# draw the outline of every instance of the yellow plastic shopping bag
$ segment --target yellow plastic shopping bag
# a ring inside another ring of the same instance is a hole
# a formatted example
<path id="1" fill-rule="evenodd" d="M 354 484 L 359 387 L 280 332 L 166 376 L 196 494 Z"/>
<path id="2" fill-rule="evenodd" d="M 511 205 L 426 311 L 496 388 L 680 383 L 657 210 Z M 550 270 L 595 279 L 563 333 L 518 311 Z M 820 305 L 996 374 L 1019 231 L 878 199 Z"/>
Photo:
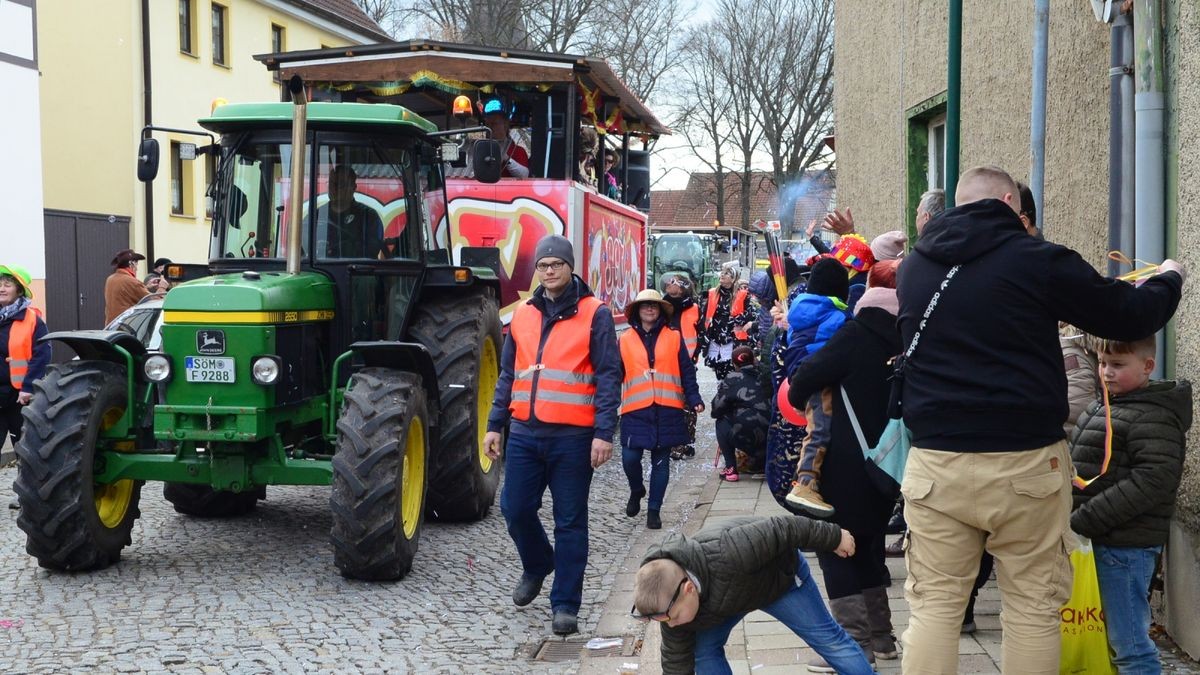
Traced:
<path id="1" fill-rule="evenodd" d="M 1114 675 L 1118 672 L 1112 664 L 1108 645 L 1095 564 L 1095 555 L 1090 541 L 1082 540 L 1079 548 L 1071 553 L 1071 560 L 1074 571 L 1072 593 L 1068 602 L 1060 609 L 1062 650 L 1059 670 L 1060 674 Z"/>

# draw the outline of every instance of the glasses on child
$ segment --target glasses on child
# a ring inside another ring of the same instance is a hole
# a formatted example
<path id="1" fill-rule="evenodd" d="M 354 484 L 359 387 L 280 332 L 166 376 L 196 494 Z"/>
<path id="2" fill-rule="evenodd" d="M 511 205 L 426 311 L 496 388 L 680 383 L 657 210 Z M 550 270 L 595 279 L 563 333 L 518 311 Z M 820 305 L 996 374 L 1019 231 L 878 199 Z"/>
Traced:
<path id="1" fill-rule="evenodd" d="M 684 584 L 689 579 L 686 575 L 679 583 L 666 608 L 661 612 L 646 614 L 640 614 L 635 605 L 631 610 L 631 616 L 636 619 L 644 623 L 651 621 L 666 622 L 670 620 L 670 610 L 679 597 Z"/>
<path id="2" fill-rule="evenodd" d="M 566 263 L 563 261 L 553 261 L 555 262 L 541 263 L 537 263 L 535 266 L 539 272 L 544 272 L 549 270 L 553 270 L 557 271 L 563 268 Z"/>

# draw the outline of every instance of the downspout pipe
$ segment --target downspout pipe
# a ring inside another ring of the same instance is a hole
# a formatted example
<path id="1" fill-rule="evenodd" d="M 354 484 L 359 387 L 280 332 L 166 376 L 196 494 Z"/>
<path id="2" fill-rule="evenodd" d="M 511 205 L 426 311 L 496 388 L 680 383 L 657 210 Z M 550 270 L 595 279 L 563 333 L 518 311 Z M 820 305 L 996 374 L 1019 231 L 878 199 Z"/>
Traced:
<path id="1" fill-rule="evenodd" d="M 1031 121 L 1031 158 L 1030 187 L 1035 203 L 1037 221 L 1035 225 L 1044 237 L 1044 210 L 1043 206 L 1045 158 L 1048 32 L 1049 28 L 1049 0 L 1034 0 L 1033 62 Z"/>
<path id="2" fill-rule="evenodd" d="M 1118 250 L 1129 254 L 1133 254 L 1134 178 L 1134 163 L 1135 143 L 1133 91 L 1133 35 L 1131 14 L 1121 11 L 1114 20 L 1110 32 L 1111 39 L 1110 80 L 1109 211 L 1108 250 Z M 1119 262 L 1109 259 L 1107 276 L 1117 276 L 1123 272 Z"/>
<path id="3" fill-rule="evenodd" d="M 152 87 L 150 45 L 150 0 L 141 0 L 141 48 L 143 99 L 143 128 L 153 125 Z M 153 181 L 143 183 L 145 254 L 148 260 L 152 261 L 156 259 L 154 248 L 154 214 Z"/>
<path id="4" fill-rule="evenodd" d="M 1162 20 L 1160 0 L 1134 0 L 1134 68 L 1135 90 L 1134 98 L 1136 139 L 1135 162 L 1135 218 L 1134 255 L 1145 262 L 1156 263 L 1165 259 L 1165 184 L 1164 117 L 1165 103 L 1162 40 Z M 1163 377 L 1164 347 L 1163 334 L 1160 330 L 1156 339 L 1159 356 L 1152 377 L 1159 380 Z"/>
<path id="5" fill-rule="evenodd" d="M 962 32 L 962 0 L 949 0 L 947 72 L 947 110 L 945 148 L 946 156 L 945 185 L 946 208 L 955 206 L 955 195 L 959 174 L 960 121 L 961 109 L 961 54 Z"/>

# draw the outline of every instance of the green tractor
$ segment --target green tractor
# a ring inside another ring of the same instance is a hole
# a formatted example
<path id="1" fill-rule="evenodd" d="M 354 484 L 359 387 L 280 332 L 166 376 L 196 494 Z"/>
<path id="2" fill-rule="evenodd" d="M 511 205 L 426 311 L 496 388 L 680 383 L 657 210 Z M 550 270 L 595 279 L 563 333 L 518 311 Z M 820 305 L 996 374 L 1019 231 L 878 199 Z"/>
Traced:
<path id="1" fill-rule="evenodd" d="M 72 347 L 79 359 L 50 368 L 25 413 L 25 433 L 18 447 L 19 526 L 27 535 L 26 549 L 44 568 L 71 571 L 103 568 L 117 561 L 130 540 L 144 481 L 162 481 L 164 496 L 179 513 L 214 519 L 251 512 L 271 485 L 330 485 L 331 540 L 336 568 L 347 578 L 395 580 L 410 571 L 426 514 L 448 521 L 482 519 L 494 502 L 501 467 L 483 453 L 482 440 L 499 370 L 498 280 L 492 270 L 451 265 L 450 251 L 435 248 L 429 217 L 439 199 L 444 213 L 442 136 L 430 122 L 397 105 L 303 102 L 301 82 L 292 81 L 293 103 L 226 104 L 199 123 L 220 139 L 200 152 L 216 153 L 209 277 L 175 286 L 164 300 L 161 350 L 150 352 L 130 334 L 104 331 L 58 332 L 46 337 Z M 499 179 L 498 144 L 486 139 L 475 144 L 476 177 L 488 183 Z M 138 173 L 146 181 L 156 173 L 157 145 L 145 138 Z"/>

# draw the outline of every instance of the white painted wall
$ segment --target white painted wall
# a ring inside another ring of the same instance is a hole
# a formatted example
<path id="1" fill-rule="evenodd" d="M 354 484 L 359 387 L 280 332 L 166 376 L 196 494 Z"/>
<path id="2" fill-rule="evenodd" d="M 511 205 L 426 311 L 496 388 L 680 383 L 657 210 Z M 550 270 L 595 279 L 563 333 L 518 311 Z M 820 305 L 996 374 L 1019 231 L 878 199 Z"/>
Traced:
<path id="1" fill-rule="evenodd" d="M 0 92 L 4 92 L 6 103 L 0 107 L 0 146 L 5 149 L 6 160 L 0 163 L 0 200 L 4 213 L 0 226 L 0 262 L 26 266 L 34 279 L 45 279 L 45 256 L 39 91 L 38 71 L 31 65 L 14 64 L 11 59 L 35 61 L 33 13 L 32 7 L 4 0 L 0 0 L 0 54 L 9 60 L 0 59 Z"/>

